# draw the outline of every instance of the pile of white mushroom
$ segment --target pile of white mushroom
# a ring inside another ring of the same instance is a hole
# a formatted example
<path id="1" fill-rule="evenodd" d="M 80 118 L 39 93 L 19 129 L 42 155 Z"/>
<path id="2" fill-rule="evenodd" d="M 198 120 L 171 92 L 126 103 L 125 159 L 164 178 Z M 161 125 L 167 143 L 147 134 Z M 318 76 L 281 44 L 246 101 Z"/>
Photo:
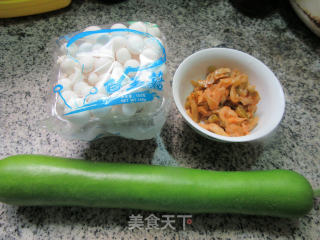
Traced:
<path id="1" fill-rule="evenodd" d="M 121 31 L 117 31 L 109 33 L 97 33 L 88 35 L 74 42 L 67 47 L 67 42 L 60 46 L 60 55 L 57 61 L 59 67 L 57 84 L 62 86 L 61 90 L 56 95 L 56 112 L 58 116 L 67 120 L 73 124 L 82 125 L 92 120 L 104 121 L 108 118 L 131 118 L 137 114 L 148 113 L 155 111 L 159 101 L 143 102 L 117 105 L 83 111 L 73 114 L 68 114 L 69 112 L 82 107 L 84 104 L 108 98 L 112 95 L 106 91 L 105 84 L 108 80 L 113 79 L 118 80 L 123 75 L 126 68 L 130 67 L 137 68 L 152 63 L 162 56 L 161 44 L 162 44 L 160 29 L 154 24 L 139 22 L 134 22 L 127 27 L 123 24 L 119 23 L 112 25 L 110 29 L 130 29 L 151 34 L 154 38 L 148 37 L 131 32 Z M 124 78 L 128 81 L 139 74 L 143 80 L 143 76 L 146 72 L 129 72 Z M 149 71 L 161 71 L 166 76 L 166 64 L 162 65 Z M 82 32 L 88 32 L 102 30 L 97 26 L 90 26 Z M 121 90 L 116 94 L 121 95 Z"/>

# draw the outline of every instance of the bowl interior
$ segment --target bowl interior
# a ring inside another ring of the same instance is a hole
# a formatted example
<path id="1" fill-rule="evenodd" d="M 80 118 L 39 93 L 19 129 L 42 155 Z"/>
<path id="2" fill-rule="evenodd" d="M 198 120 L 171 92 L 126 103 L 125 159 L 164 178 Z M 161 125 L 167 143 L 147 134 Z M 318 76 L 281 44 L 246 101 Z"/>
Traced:
<path id="1" fill-rule="evenodd" d="M 263 137 L 272 131 L 279 123 L 283 115 L 285 102 L 282 88 L 278 80 L 269 68 L 260 61 L 249 55 L 240 51 L 231 49 L 217 48 L 201 50 L 190 56 L 181 63 L 175 74 L 173 82 L 173 91 L 174 99 L 179 110 L 185 119 L 197 130 L 215 139 L 226 141 L 249 141 Z M 249 76 L 249 83 L 255 85 L 261 97 L 256 114 L 259 118 L 259 124 L 253 129 L 249 135 L 241 137 L 225 137 L 210 132 L 198 126 L 187 114 L 184 108 L 184 104 L 188 95 L 192 92 L 193 88 L 191 80 L 205 79 L 207 68 L 211 65 L 218 67 L 228 67 L 232 69 L 237 69 Z"/>

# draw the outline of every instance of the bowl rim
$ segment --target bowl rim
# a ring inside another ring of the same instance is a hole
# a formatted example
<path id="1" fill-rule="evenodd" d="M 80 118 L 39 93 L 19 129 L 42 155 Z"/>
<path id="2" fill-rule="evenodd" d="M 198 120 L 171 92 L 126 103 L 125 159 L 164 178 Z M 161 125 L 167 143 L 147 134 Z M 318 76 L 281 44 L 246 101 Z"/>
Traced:
<path id="1" fill-rule="evenodd" d="M 219 141 L 224 142 L 248 142 L 257 140 L 265 137 L 275 130 L 281 121 L 284 115 L 285 109 L 285 96 L 281 84 L 279 80 L 267 65 L 266 66 L 263 62 L 249 54 L 242 51 L 230 48 L 208 48 L 197 51 L 190 55 L 181 62 L 178 67 L 174 74 L 173 80 L 172 87 L 173 96 L 175 104 L 178 109 L 180 113 L 189 125 L 200 134 L 210 139 Z M 177 78 L 182 70 L 183 66 L 193 58 L 197 56 L 205 53 L 206 52 L 227 52 L 232 53 L 239 54 L 251 60 L 256 62 L 264 68 L 273 76 L 274 84 L 276 84 L 277 91 L 280 95 L 281 102 L 279 104 L 279 111 L 278 118 L 274 124 L 270 129 L 260 136 L 254 137 L 250 134 L 244 136 L 236 137 L 232 137 L 219 135 L 211 132 L 201 127 L 189 117 L 179 99 Z"/>

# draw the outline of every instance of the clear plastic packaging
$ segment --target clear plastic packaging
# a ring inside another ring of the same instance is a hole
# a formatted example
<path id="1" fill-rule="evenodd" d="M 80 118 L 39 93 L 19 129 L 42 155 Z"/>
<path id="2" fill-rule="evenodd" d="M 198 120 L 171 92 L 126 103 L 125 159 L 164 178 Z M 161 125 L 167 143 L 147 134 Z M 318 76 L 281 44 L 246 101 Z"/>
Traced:
<path id="1" fill-rule="evenodd" d="M 54 66 L 50 82 L 52 98 L 50 104 L 51 116 L 43 122 L 46 127 L 68 138 L 79 139 L 88 141 L 105 136 L 115 135 L 138 140 L 151 139 L 160 131 L 166 119 L 170 104 L 170 87 L 166 59 L 165 40 L 157 25 L 143 22 L 116 23 L 110 26 L 90 26 L 80 32 L 72 33 L 59 38 L 55 43 L 54 52 Z"/>

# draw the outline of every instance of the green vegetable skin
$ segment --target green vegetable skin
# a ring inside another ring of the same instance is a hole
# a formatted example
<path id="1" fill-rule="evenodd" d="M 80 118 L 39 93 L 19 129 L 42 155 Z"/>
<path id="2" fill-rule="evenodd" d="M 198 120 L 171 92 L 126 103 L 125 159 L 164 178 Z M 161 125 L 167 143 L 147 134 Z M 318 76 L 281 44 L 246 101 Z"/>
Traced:
<path id="1" fill-rule="evenodd" d="M 29 206 L 33 205 L 107 207 L 114 208 L 128 208 L 159 211 L 166 211 L 192 213 L 233 213 L 287 217 L 298 217 L 308 213 L 313 206 L 313 191 L 308 181 L 302 176 L 292 171 L 282 170 L 239 172 L 223 172 L 171 167 L 132 164 L 112 163 L 97 163 L 81 160 L 69 159 L 36 155 L 17 155 L 0 160 L 0 201 L 10 204 Z"/>

